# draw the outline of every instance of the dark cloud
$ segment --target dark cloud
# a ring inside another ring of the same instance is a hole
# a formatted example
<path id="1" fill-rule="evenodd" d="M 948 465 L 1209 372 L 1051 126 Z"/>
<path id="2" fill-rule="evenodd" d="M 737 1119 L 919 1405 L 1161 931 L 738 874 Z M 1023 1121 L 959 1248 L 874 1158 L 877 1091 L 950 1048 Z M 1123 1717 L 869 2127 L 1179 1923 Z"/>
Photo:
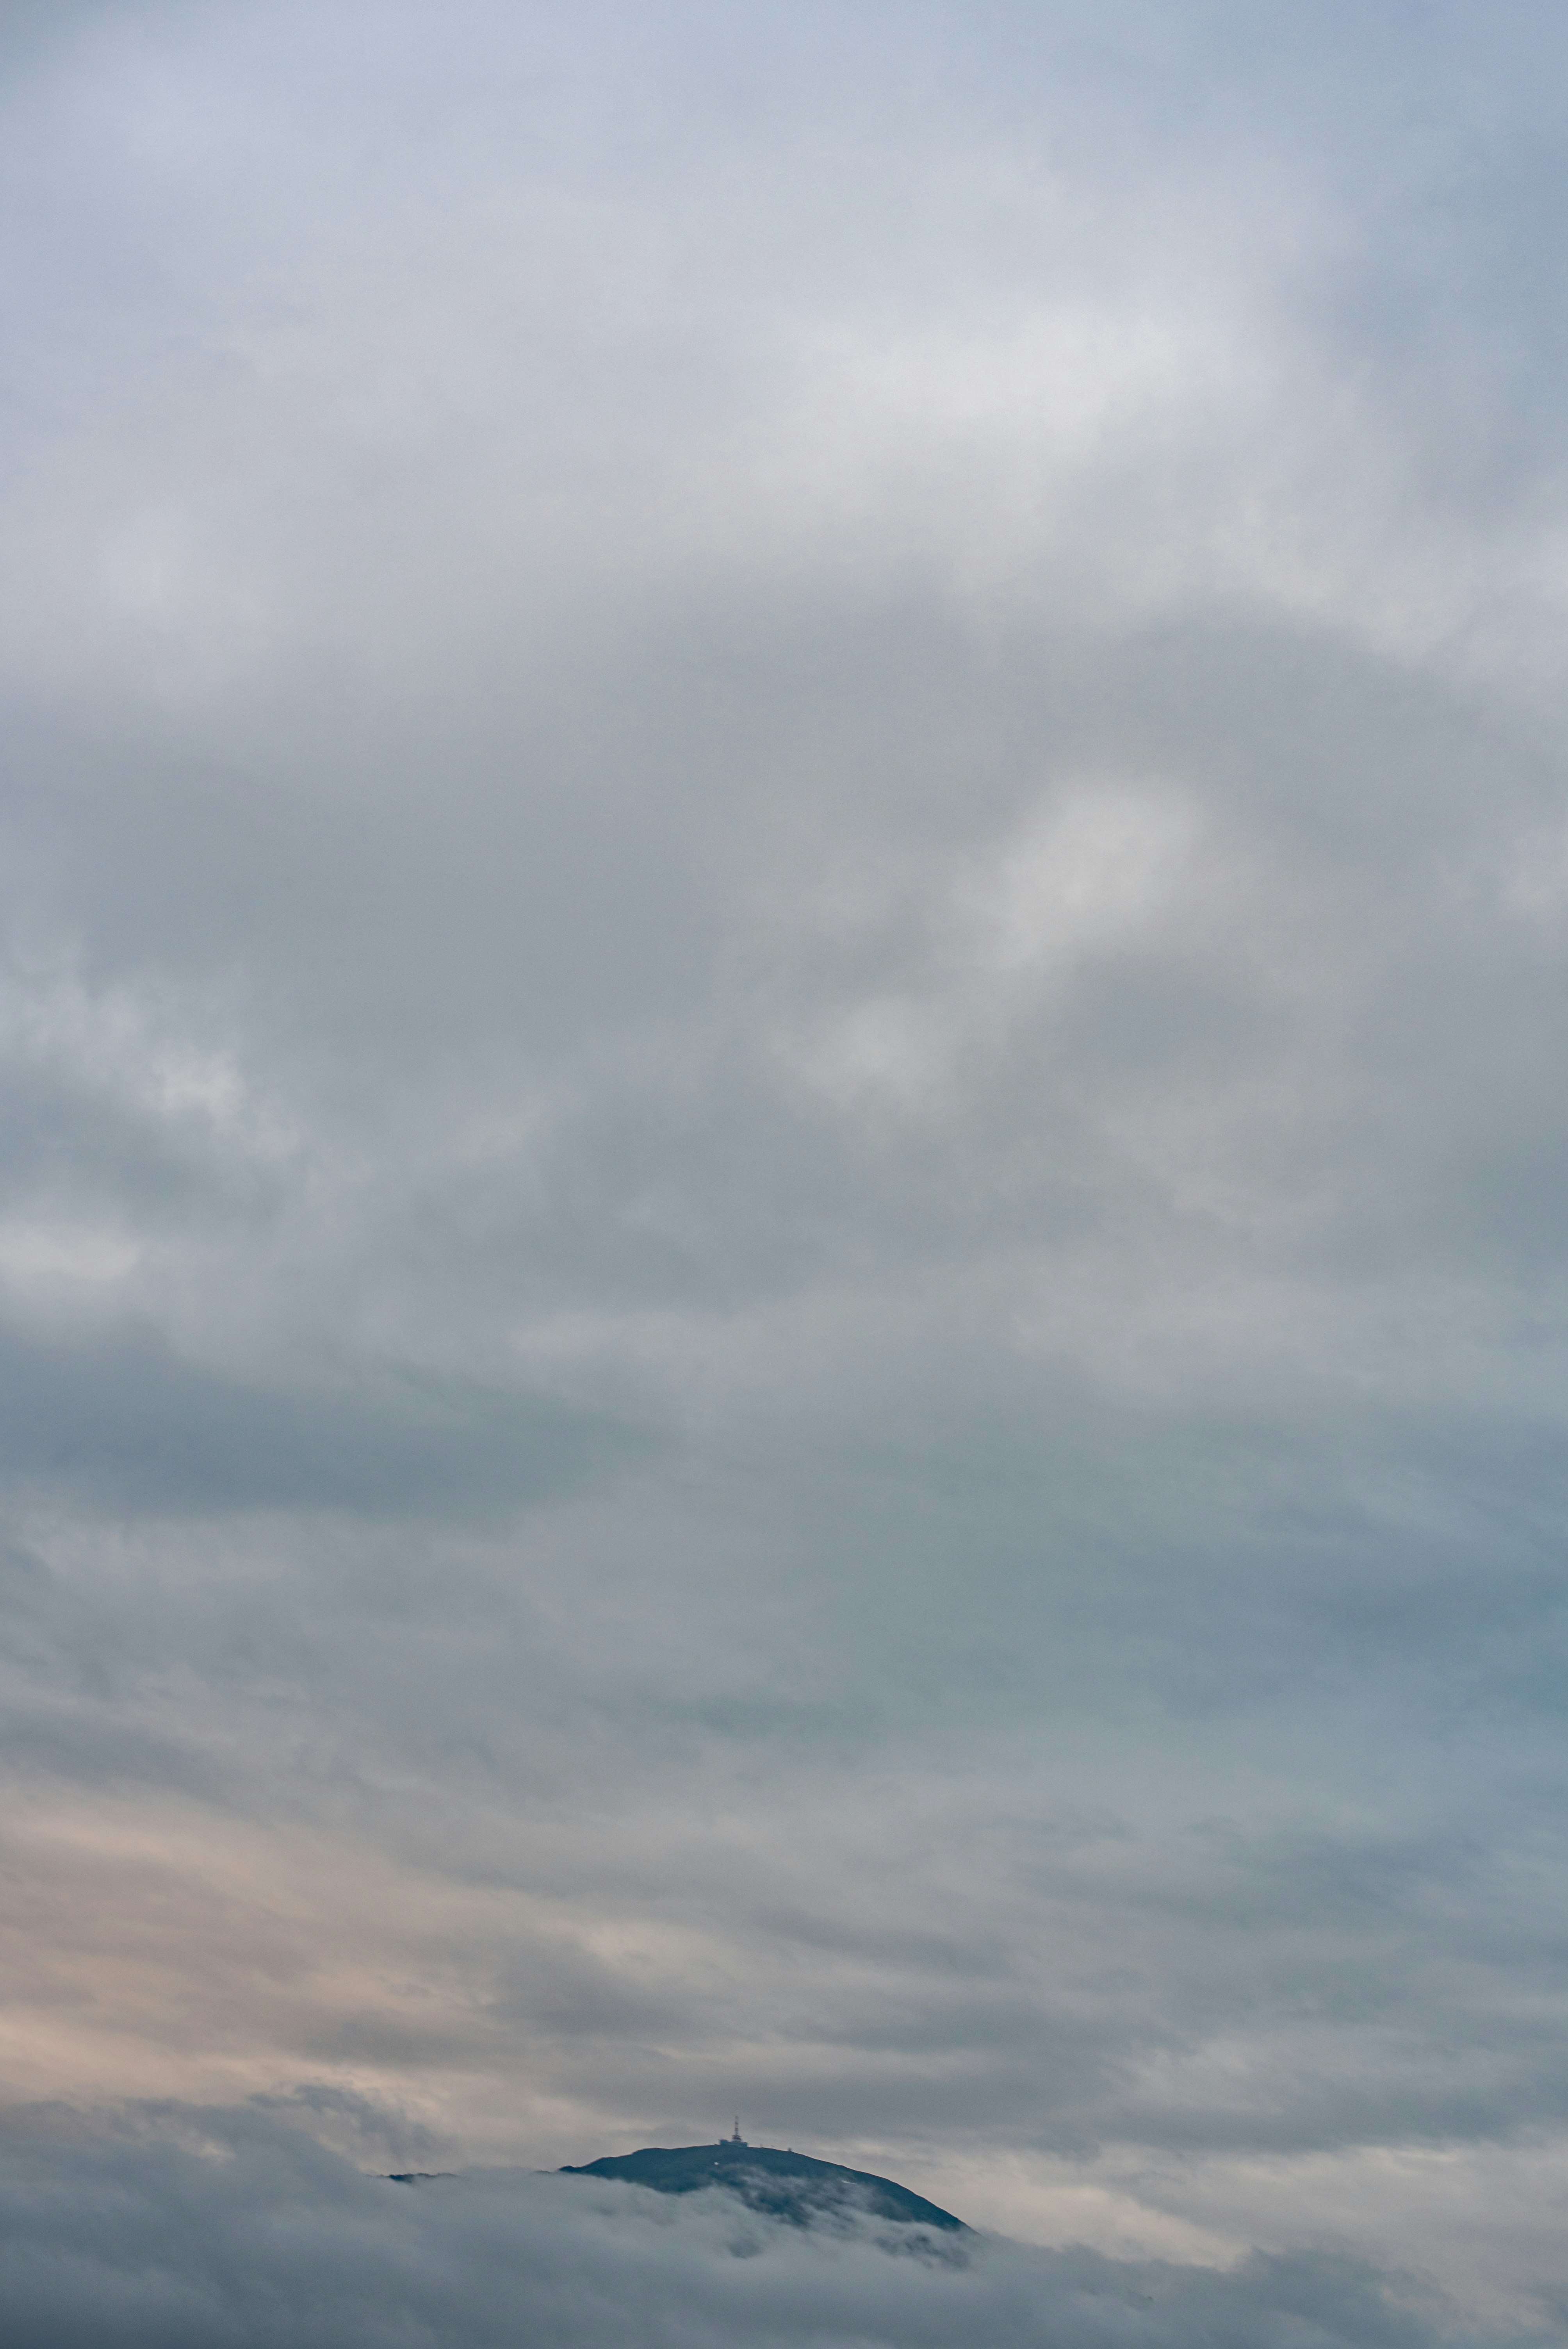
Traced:
<path id="1" fill-rule="evenodd" d="M 361 1379 L 315 1390 L 266 1391 L 178 1358 L 160 1332 L 131 1325 L 67 1347 L 20 1332 L 0 1340 L 0 1409 L 7 1433 L 0 1455 L 18 1480 L 68 1486 L 113 1508 L 158 1511 L 349 1507 L 377 1514 L 437 1508 L 459 1515 L 554 1497 L 649 1448 L 651 1432 L 542 1396 L 497 1391 L 480 1382 L 385 1367 L 378 1394 Z"/>

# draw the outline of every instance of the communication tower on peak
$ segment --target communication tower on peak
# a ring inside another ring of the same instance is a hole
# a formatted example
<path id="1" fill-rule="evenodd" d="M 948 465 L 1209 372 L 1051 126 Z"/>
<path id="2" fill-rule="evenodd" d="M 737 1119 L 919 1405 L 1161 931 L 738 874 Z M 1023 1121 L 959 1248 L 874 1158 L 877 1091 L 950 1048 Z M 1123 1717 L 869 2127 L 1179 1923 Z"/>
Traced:
<path id="1" fill-rule="evenodd" d="M 734 2132 L 728 2142 L 735 2145 L 742 2145 L 745 2141 L 741 2136 L 738 2114 L 735 2117 Z"/>

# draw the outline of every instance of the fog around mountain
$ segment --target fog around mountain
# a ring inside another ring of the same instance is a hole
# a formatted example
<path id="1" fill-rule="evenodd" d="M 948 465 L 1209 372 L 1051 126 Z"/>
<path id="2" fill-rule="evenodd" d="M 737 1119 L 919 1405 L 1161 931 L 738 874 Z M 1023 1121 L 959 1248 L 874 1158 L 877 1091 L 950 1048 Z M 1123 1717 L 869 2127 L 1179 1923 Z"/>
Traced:
<path id="1" fill-rule="evenodd" d="M 188 2130 L 208 2134 L 204 2153 L 152 2146 L 0 2145 L 0 2293 L 10 2337 L 35 2349 L 1520 2349 L 1548 2335 L 1461 2329 L 1427 2287 L 1323 2253 L 1253 2259 L 1229 2273 L 1024 2249 L 997 2239 L 929 2235 L 851 2214 L 812 2230 L 758 2214 L 725 2190 L 679 2198 L 606 2179 L 500 2171 L 402 2185 L 362 2174 L 295 2133 L 239 2116 L 189 2116 Z"/>

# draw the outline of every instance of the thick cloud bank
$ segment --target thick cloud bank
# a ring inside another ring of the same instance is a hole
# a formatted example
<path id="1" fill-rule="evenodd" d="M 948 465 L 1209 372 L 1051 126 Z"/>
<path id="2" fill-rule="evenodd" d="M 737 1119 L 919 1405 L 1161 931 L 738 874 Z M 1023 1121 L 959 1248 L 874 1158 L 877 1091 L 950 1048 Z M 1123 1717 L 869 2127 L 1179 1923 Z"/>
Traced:
<path id="1" fill-rule="evenodd" d="M 1460 2342 L 1436 2304 L 1357 2262 L 1314 2255 L 1252 2259 L 1232 2272 L 1030 2251 L 985 2238 L 962 2249 L 871 2225 L 808 2232 L 751 2213 L 727 2193 L 676 2199 L 620 2184 L 528 2173 L 490 2173 L 405 2186 L 362 2174 L 297 2134 L 236 2116 L 207 2116 L 215 2145 L 202 2155 L 163 2145 L 0 2145 L 0 2294 L 9 2338 L 32 2349 L 1434 2349 Z"/>
<path id="2" fill-rule="evenodd" d="M 1338 2336 L 1411 2324 L 1342 2269 L 1245 2266 L 1311 2250 L 1430 2274 L 1481 2323 L 1568 2298 L 1568 8 L 1550 0 L 10 0 L 0 33 L 0 2122 L 154 2101 L 292 2117 L 362 2170 L 535 2168 L 727 2128 L 878 2172 L 1010 2239 L 1189 2264 L 1171 2300 L 1085 2302 L 1084 2323 L 1278 2325 L 1292 2276 L 1349 2294 Z M 410 2202 L 250 2138 L 227 2171 L 145 2154 L 49 2155 L 83 2265 L 30 2269 L 35 2291 L 88 2290 L 117 2239 L 166 2242 L 146 2292 L 284 2292 L 314 2243 L 347 2297 L 425 2246 L 426 2326 L 453 2273 L 548 2296 L 586 2274 L 636 2334 L 668 2269 L 683 2344 L 775 2278 L 853 2337 L 855 2279 L 920 2309 L 1071 2307 L 1072 2266 L 984 2261 L 964 2275 L 789 2240 L 732 2261 L 717 2220 L 583 2219 L 563 2189 L 500 2187 Z"/>

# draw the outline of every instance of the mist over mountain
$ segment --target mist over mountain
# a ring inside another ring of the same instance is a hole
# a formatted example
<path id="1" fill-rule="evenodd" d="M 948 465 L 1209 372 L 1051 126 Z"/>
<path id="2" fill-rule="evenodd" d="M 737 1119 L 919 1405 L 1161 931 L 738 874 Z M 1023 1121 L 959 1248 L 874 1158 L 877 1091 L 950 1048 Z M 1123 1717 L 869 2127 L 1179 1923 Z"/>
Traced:
<path id="1" fill-rule="evenodd" d="M 1542 2349 L 1555 2334 L 1466 2327 L 1429 2288 L 1345 2257 L 1309 2253 L 1250 2259 L 1230 2271 L 1027 2249 L 970 2231 L 898 2223 L 842 2203 L 810 2224 L 762 2209 L 729 2185 L 673 2193 L 590 2172 L 483 2171 L 407 2184 L 364 2175 L 300 2135 L 251 2114 L 189 2114 L 183 2124 L 201 2151 L 150 2143 L 0 2141 L 0 2299 L 5 2338 L 22 2349 Z"/>

